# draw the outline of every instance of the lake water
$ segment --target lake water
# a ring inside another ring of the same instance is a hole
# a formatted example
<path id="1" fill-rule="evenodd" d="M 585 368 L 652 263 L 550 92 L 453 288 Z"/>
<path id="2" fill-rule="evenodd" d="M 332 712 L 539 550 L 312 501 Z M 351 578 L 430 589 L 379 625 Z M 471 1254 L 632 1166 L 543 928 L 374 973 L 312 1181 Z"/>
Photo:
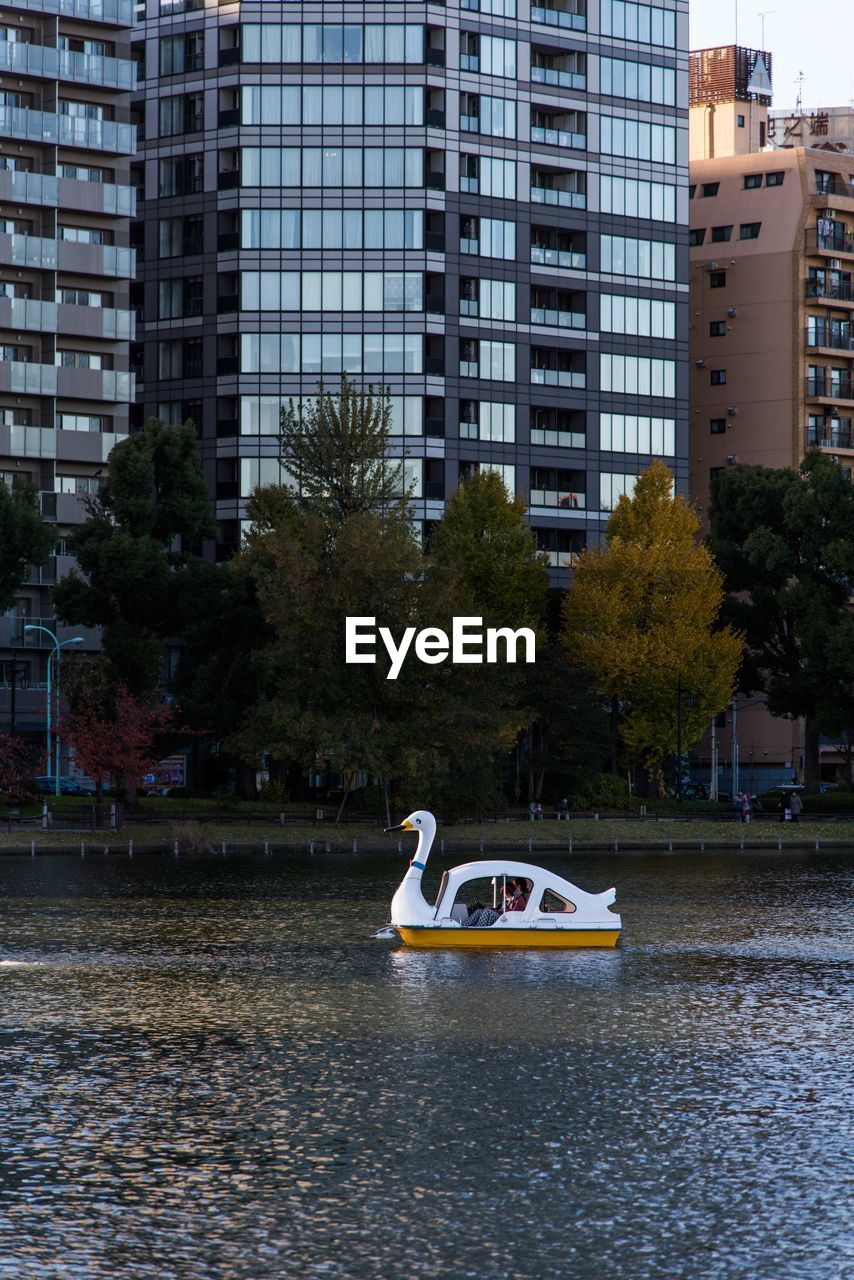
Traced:
<path id="1" fill-rule="evenodd" d="M 286 1277 L 425 1277 L 453 1280 L 853 1280 L 854 1271 L 844 1176 L 850 1172 L 851 1004 L 851 859 L 841 854 L 588 855 L 548 863 L 588 890 L 617 885 L 625 941 L 614 952 L 416 953 L 368 938 L 383 922 L 404 861 L 337 861 L 12 858 L 0 860 L 0 1275 L 3 1280 L 258 1280 Z"/>

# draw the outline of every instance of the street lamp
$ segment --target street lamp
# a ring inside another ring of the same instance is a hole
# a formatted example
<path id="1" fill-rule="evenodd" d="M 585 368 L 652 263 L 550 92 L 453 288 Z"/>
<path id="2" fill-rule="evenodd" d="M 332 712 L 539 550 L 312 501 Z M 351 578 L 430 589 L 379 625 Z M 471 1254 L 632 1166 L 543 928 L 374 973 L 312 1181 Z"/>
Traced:
<path id="1" fill-rule="evenodd" d="M 59 661 L 61 649 L 68 645 L 84 643 L 84 638 L 79 636 L 60 642 L 54 632 L 46 627 L 28 623 L 24 628 L 25 632 L 43 631 L 51 638 L 54 647 L 47 660 L 47 695 L 46 718 L 47 764 L 49 778 L 52 772 L 52 754 L 51 731 L 52 723 L 51 674 L 51 662 L 55 653 L 57 661 L 56 690 L 57 702 L 57 723 L 59 707 L 58 695 L 59 691 Z M 60 738 L 57 726 L 56 747 L 55 796 L 60 796 Z"/>

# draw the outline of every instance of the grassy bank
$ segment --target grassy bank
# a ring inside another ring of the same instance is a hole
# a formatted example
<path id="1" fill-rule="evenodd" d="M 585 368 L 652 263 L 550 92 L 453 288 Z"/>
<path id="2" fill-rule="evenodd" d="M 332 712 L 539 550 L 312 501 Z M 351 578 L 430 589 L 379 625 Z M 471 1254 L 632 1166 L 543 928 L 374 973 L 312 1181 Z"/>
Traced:
<path id="1" fill-rule="evenodd" d="M 532 843 L 531 854 L 567 852 L 571 841 L 573 850 L 598 849 L 679 849 L 762 847 L 814 847 L 816 841 L 823 845 L 854 846 L 854 820 L 805 820 L 793 825 L 768 818 L 745 825 L 732 821 L 650 819 L 576 819 L 571 822 L 507 822 L 443 826 L 439 830 L 435 852 L 441 853 L 441 840 L 446 854 L 475 854 L 506 850 L 528 855 L 528 841 Z M 227 852 L 262 847 L 267 840 L 272 851 L 307 851 L 313 841 L 315 851 L 352 851 L 355 842 L 359 852 L 396 853 L 399 842 L 404 852 L 415 850 L 413 837 L 386 836 L 378 826 L 336 827 L 331 824 L 283 826 L 272 820 L 263 824 L 256 821 L 253 825 L 187 822 L 159 825 L 127 823 L 120 832 L 102 831 L 24 830 L 0 831 L 0 851 L 29 850 L 34 839 L 37 850 L 63 849 L 79 851 L 81 842 L 94 851 L 126 852 L 131 840 L 135 850 L 163 850 L 178 841 L 181 852 L 221 852 L 224 841 Z"/>

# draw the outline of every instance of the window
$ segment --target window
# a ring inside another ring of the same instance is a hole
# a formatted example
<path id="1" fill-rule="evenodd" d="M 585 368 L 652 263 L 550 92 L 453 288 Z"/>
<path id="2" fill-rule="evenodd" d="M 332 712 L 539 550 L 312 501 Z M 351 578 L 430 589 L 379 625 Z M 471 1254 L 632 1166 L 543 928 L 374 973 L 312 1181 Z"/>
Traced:
<path id="1" fill-rule="evenodd" d="M 478 253 L 483 256 L 515 260 L 515 222 L 497 219 L 470 217 L 462 217 L 461 222 L 461 252 Z"/>
<path id="2" fill-rule="evenodd" d="M 189 215 L 189 216 L 160 219 L 158 226 L 158 254 L 160 258 L 169 258 L 179 256 L 186 256 L 203 252 L 203 220 L 201 215 Z"/>
<path id="3" fill-rule="evenodd" d="M 674 280 L 676 267 L 675 244 L 628 237 L 602 235 L 601 240 L 601 270 L 606 273 L 651 279 Z"/>
<path id="4" fill-rule="evenodd" d="M 716 321 L 711 321 L 709 327 L 709 335 L 712 337 L 725 336 L 727 328 L 725 320 L 718 320 Z"/>
<path id="5" fill-rule="evenodd" d="M 639 477 L 635 474 L 601 473 L 600 478 L 600 506 L 603 511 L 612 511 L 616 507 L 620 497 L 624 495 L 630 498 L 632 497 Z"/>
<path id="6" fill-rule="evenodd" d="M 700 246 L 704 243 L 706 231 L 705 228 L 692 229 L 689 230 L 689 246 L 694 247 Z"/>
<path id="7" fill-rule="evenodd" d="M 313 24 L 276 24 L 271 22 L 262 24 L 245 23 L 241 26 L 242 63 L 379 63 L 396 64 L 424 62 L 424 28 L 419 24 Z"/>
<path id="8" fill-rule="evenodd" d="M 65 225 L 59 225 L 57 229 L 57 237 L 62 240 L 81 244 L 102 245 L 106 242 L 107 233 L 103 230 Z"/>
<path id="9" fill-rule="evenodd" d="M 564 914 L 573 913 L 577 910 L 576 905 L 551 889 L 546 889 L 543 894 L 539 909 L 540 912 L 546 914 L 556 914 L 560 913 Z"/>
<path id="10" fill-rule="evenodd" d="M 516 283 L 490 279 L 461 278 L 460 314 L 487 319 L 514 321 L 516 317 Z"/>
<path id="11" fill-rule="evenodd" d="M 753 240 L 759 237 L 761 227 L 761 223 L 755 222 L 751 223 L 741 224 L 740 229 L 740 240 Z"/>
<path id="12" fill-rule="evenodd" d="M 726 286 L 726 271 L 713 271 L 709 273 L 709 287 L 714 289 L 718 288 L 722 288 Z"/>
<path id="13" fill-rule="evenodd" d="M 716 478 L 724 472 L 725 468 L 723 467 L 713 467 L 709 469 L 709 477 L 710 483 L 716 480 Z"/>
<path id="14" fill-rule="evenodd" d="M 603 332 L 625 334 L 674 340 L 676 336 L 676 308 L 674 302 L 629 296 L 604 294 L 601 298 L 601 312 L 600 327 Z"/>
<path id="15" fill-rule="evenodd" d="M 476 132 L 492 136 L 512 139 L 516 137 L 516 103 L 511 100 L 469 93 L 460 93 L 460 129 L 464 131 Z"/>
<path id="16" fill-rule="evenodd" d="M 744 189 L 748 190 L 761 188 L 762 184 L 762 174 L 750 174 L 744 176 Z"/>
<path id="17" fill-rule="evenodd" d="M 711 238 L 713 243 L 729 242 L 731 238 L 733 229 L 732 225 L 718 226 L 712 228 L 712 234 Z"/>
<path id="18" fill-rule="evenodd" d="M 625 0 L 601 0 L 600 12 L 601 30 L 603 34 L 635 42 L 660 45 L 669 48 L 675 47 L 675 13 L 659 7 Z"/>
<path id="19" fill-rule="evenodd" d="M 424 216 L 422 210 L 385 209 L 375 210 L 346 209 L 301 210 L 297 208 L 276 208 L 272 209 L 244 209 L 241 214 L 241 247 L 259 249 L 295 249 L 306 248 L 329 249 L 421 249 L 424 245 Z"/>
<path id="20" fill-rule="evenodd" d="M 243 272 L 241 278 L 241 310 L 304 311 L 424 311 L 423 272 L 295 271 L 289 272 L 263 271 L 259 272 Z"/>
<path id="21" fill-rule="evenodd" d="M 665 105 L 676 105 L 675 69 L 646 63 L 601 57 L 600 64 L 601 92 L 606 95 Z"/>
<path id="22" fill-rule="evenodd" d="M 515 344 L 487 340 L 463 339 L 461 343 L 461 355 L 460 368 L 461 376 L 475 376 L 489 380 L 515 381 Z"/>
<path id="23" fill-rule="evenodd" d="M 600 449 L 604 451 L 671 457 L 675 455 L 675 419 L 668 418 L 604 413 L 600 415 Z"/>
<path id="24" fill-rule="evenodd" d="M 600 119 L 600 150 L 604 154 L 670 164 L 676 164 L 676 131 L 674 127 L 603 115 Z"/>
<path id="25" fill-rule="evenodd" d="M 416 85 L 372 86 L 327 83 L 322 85 L 286 86 L 244 86 L 242 93 L 242 124 L 322 125 L 326 126 L 367 125 L 419 125 L 423 123 L 424 95 L 422 88 Z"/>
<path id="26" fill-rule="evenodd" d="M 420 373 L 423 368 L 423 334 L 375 333 L 371 334 L 328 332 L 313 334 L 275 333 L 242 333 L 241 338 L 241 372 L 268 373 L 301 373 L 316 378 L 319 373 L 361 372 Z"/>
<path id="27" fill-rule="evenodd" d="M 783 185 L 785 175 L 785 171 L 773 171 L 766 174 L 765 179 L 765 183 L 766 187 L 775 187 Z"/>
<path id="28" fill-rule="evenodd" d="M 745 116 L 742 114 L 737 114 L 737 128 L 745 128 Z"/>
<path id="29" fill-rule="evenodd" d="M 483 156 L 479 158 L 480 180 L 480 194 L 507 199 L 516 199 L 516 165 L 514 161 Z"/>
<path id="30" fill-rule="evenodd" d="M 725 385 L 727 381 L 727 371 L 722 369 L 710 371 L 710 384 L 714 386 Z"/>
<path id="31" fill-rule="evenodd" d="M 676 218 L 676 189 L 673 185 L 639 179 L 610 176 L 602 174 L 600 178 L 600 200 L 602 212 L 673 223 Z"/>
<path id="32" fill-rule="evenodd" d="M 173 158 L 161 159 L 159 163 L 159 176 L 158 195 L 163 198 L 198 193 L 203 190 L 204 171 L 202 152 Z"/>
<path id="33" fill-rule="evenodd" d="M 709 420 L 709 428 L 711 434 L 725 434 L 726 430 L 726 418 L 714 418 Z"/>
<path id="34" fill-rule="evenodd" d="M 367 148 L 335 147 L 300 147 L 242 147 L 241 182 L 243 186 L 274 187 L 407 187 L 424 187 L 424 159 L 422 148 L 372 147 Z"/>
<path id="35" fill-rule="evenodd" d="M 515 79 L 517 74 L 517 57 L 516 44 L 514 40 L 484 35 L 480 37 L 479 71 L 483 74 L 487 74 L 499 77 Z"/>
<path id="36" fill-rule="evenodd" d="M 204 96 L 200 92 L 163 98 L 159 102 L 159 132 L 161 137 L 174 136 L 190 132 L 198 132 L 204 128 Z"/>
<path id="37" fill-rule="evenodd" d="M 676 367 L 675 361 L 644 357 L 627 356 L 602 353 L 600 357 L 600 387 L 602 391 L 624 394 L 671 398 L 675 397 Z"/>
<path id="38" fill-rule="evenodd" d="M 696 184 L 691 184 L 688 189 L 689 199 L 693 200 L 695 198 L 696 190 Z"/>
<path id="39" fill-rule="evenodd" d="M 461 400 L 459 408 L 459 429 L 461 438 L 478 439 L 502 443 L 515 443 L 515 421 L 516 407 L 513 403 L 469 400 Z"/>
<path id="40" fill-rule="evenodd" d="M 720 182 L 702 183 L 701 192 L 702 197 L 713 197 L 718 194 Z"/>

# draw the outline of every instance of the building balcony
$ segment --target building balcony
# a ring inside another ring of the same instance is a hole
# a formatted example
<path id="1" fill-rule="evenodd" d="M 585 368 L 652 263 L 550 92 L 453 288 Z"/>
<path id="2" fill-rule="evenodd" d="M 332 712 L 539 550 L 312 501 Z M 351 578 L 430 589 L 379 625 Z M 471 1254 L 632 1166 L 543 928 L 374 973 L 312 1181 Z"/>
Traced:
<path id="1" fill-rule="evenodd" d="M 56 395 L 73 399 L 130 403 L 135 395 L 134 376 L 128 372 L 109 370 L 83 369 L 68 366 L 57 366 L 54 373 L 58 374 Z"/>
<path id="2" fill-rule="evenodd" d="M 817 228 L 807 228 L 805 235 L 805 242 L 807 251 L 854 257 L 854 235 L 844 228 L 835 228 L 830 232 L 821 234 Z"/>
<path id="3" fill-rule="evenodd" d="M 461 360 L 459 366 L 459 373 L 461 377 L 470 378 L 477 378 L 479 375 L 479 366 L 477 361 L 471 361 Z"/>
<path id="4" fill-rule="evenodd" d="M 531 21 L 555 27 L 561 27 L 569 30 L 586 31 L 586 14 L 574 11 L 574 7 L 565 9 L 553 7 L 548 5 L 532 4 L 531 9 Z"/>
<path id="5" fill-rule="evenodd" d="M 133 217 L 136 212 L 136 193 L 134 187 L 107 183 L 96 183 L 22 171 L 0 170 L 0 200 L 66 210 Z"/>
<path id="6" fill-rule="evenodd" d="M 530 314 L 531 324 L 580 329 L 586 328 L 587 319 L 585 313 L 541 307 L 532 306 Z"/>
<path id="7" fill-rule="evenodd" d="M 577 371 L 557 369 L 532 367 L 530 377 L 531 383 L 536 385 L 557 386 L 575 389 L 584 389 L 586 385 L 586 373 L 582 371 Z"/>
<path id="8" fill-rule="evenodd" d="M 836 284 L 827 283 L 822 280 L 810 279 L 805 282 L 805 297 L 810 300 L 829 303 L 837 301 L 842 302 L 854 302 L 854 285 L 849 282 L 841 282 Z"/>
<path id="9" fill-rule="evenodd" d="M 584 91 L 587 86 L 587 74 L 556 68 L 531 65 L 530 73 L 531 82 Z"/>
<path id="10" fill-rule="evenodd" d="M 70 17 L 97 22 L 107 25 L 130 27 L 134 21 L 134 0 L 4 0 L 4 8 L 23 11 L 30 14 L 37 12 L 46 14 Z"/>
<path id="11" fill-rule="evenodd" d="M 582 492 L 549 489 L 533 488 L 530 491 L 530 506 L 552 508 L 567 510 L 586 510 L 586 494 Z"/>
<path id="12" fill-rule="evenodd" d="M 854 198 L 854 179 L 847 178 L 844 174 L 832 173 L 821 179 L 817 180 L 816 190 L 813 196 L 824 199 L 828 196 L 847 198 Z"/>
<path id="13" fill-rule="evenodd" d="M 530 133 L 531 143 L 539 143 L 552 146 L 583 150 L 587 150 L 587 135 L 580 133 L 531 125 Z"/>
<path id="14" fill-rule="evenodd" d="M 92 120 L 25 108 L 0 107 L 0 135 L 10 138 L 39 143 L 45 143 L 114 154 L 133 155 L 136 149 L 136 129 L 134 125 L 110 121 Z"/>
<path id="15" fill-rule="evenodd" d="M 849 322 L 828 322 L 819 321 L 806 327 L 806 345 L 808 349 L 818 349 L 849 352 L 854 351 L 854 332 Z"/>
<path id="16" fill-rule="evenodd" d="M 54 333 L 58 331 L 58 303 L 25 298 L 0 297 L 0 328 L 31 332 Z"/>
<path id="17" fill-rule="evenodd" d="M 530 194 L 532 203 L 541 203 L 549 205 L 556 205 L 578 209 L 586 209 L 586 193 L 549 187 L 531 186 Z"/>
<path id="18" fill-rule="evenodd" d="M 586 253 L 560 250 L 537 245 L 531 245 L 531 260 L 532 264 L 549 266 L 582 271 L 586 269 Z"/>
<path id="19" fill-rule="evenodd" d="M 57 367 L 50 365 L 19 361 L 5 361 L 0 364 L 0 391 L 9 394 L 28 394 L 54 397 L 57 393 Z"/>
<path id="20" fill-rule="evenodd" d="M 825 376 L 813 377 L 806 377 L 806 397 L 812 399 L 825 399 L 841 401 L 854 401 L 854 381 L 850 374 L 843 374 L 837 378 L 829 378 Z"/>
<path id="21" fill-rule="evenodd" d="M 57 80 L 88 84 L 125 91 L 135 90 L 137 86 L 135 62 L 126 59 L 61 50 L 40 44 L 19 42 L 1 42 L 0 47 L 0 71 Z"/>
<path id="22" fill-rule="evenodd" d="M 109 245 L 91 245 L 31 236 L 0 234 L 0 265 L 48 270 L 57 270 L 77 274 L 132 279 L 135 273 L 135 251 L 128 247 Z"/>
<path id="23" fill-rule="evenodd" d="M 822 426 L 808 425 L 806 429 L 806 441 L 807 447 L 816 447 L 827 450 L 849 450 L 854 449 L 854 431 L 852 431 L 852 418 L 830 420 Z"/>

